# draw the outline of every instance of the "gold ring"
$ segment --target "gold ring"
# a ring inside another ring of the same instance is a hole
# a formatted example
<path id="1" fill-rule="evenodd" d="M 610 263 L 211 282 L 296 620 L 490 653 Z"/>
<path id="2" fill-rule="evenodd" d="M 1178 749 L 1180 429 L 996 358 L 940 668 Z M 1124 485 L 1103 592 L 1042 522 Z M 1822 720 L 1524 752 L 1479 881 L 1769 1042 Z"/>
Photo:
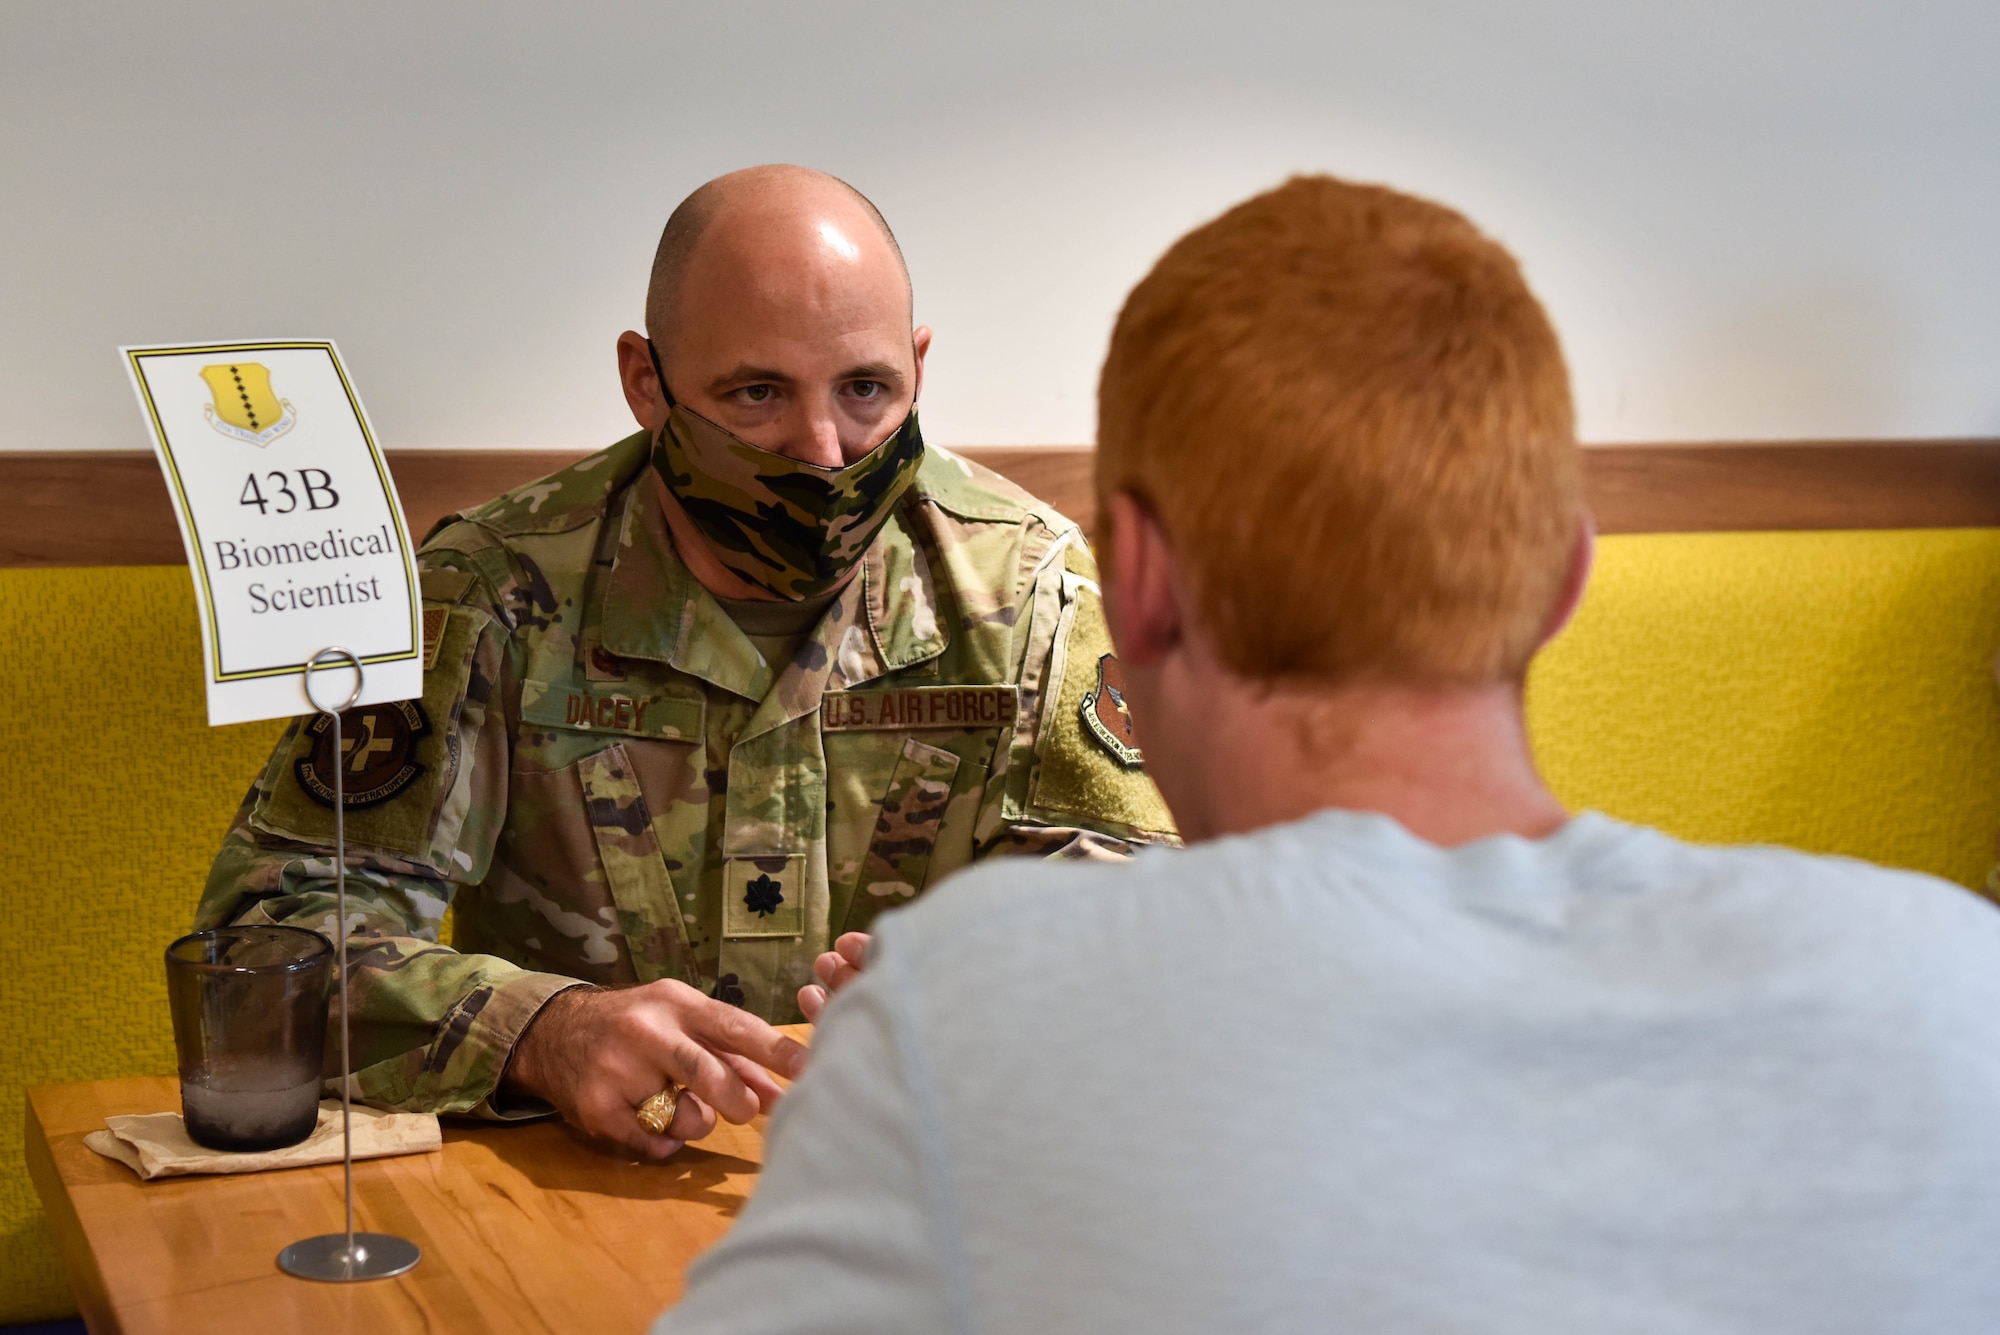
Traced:
<path id="1" fill-rule="evenodd" d="M 650 1132 L 660 1135 L 668 1135 L 677 1109 L 678 1098 L 683 1091 L 683 1086 L 670 1083 L 666 1088 L 646 1099 L 636 1110 L 637 1120 Z"/>

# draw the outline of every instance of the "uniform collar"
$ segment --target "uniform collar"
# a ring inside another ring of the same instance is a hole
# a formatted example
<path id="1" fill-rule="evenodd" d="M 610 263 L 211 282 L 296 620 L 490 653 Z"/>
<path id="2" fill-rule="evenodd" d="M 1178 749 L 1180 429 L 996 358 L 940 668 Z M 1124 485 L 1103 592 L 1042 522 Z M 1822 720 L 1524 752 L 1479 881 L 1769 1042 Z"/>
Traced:
<path id="1" fill-rule="evenodd" d="M 603 648 L 613 656 L 661 662 L 747 700 L 778 707 L 777 722 L 812 711 L 824 690 L 847 687 L 941 656 L 950 641 L 931 564 L 908 523 L 917 496 L 901 506 L 868 549 L 859 572 L 830 607 L 792 664 L 775 673 L 713 596 L 691 574 L 677 554 L 647 466 L 625 488 L 616 513 L 606 517 L 619 530 L 601 605 L 600 635 Z"/>

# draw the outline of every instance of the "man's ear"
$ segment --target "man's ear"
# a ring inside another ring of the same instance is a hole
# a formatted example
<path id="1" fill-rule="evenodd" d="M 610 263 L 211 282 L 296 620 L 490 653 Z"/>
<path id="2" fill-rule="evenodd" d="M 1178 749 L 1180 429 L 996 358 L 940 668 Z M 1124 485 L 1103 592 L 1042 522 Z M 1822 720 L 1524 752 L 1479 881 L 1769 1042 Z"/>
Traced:
<path id="1" fill-rule="evenodd" d="M 1550 642 L 1567 626 L 1582 600 L 1594 562 L 1596 532 L 1594 518 L 1587 509 L 1581 509 L 1579 515 L 1576 536 L 1571 553 L 1569 566 L 1560 595 L 1544 625 L 1537 648 Z"/>
<path id="2" fill-rule="evenodd" d="M 628 329 L 617 339 L 617 356 L 621 385 L 629 408 L 639 426 L 651 433 L 657 433 L 666 418 L 665 398 L 652 362 L 646 336 Z"/>
<path id="3" fill-rule="evenodd" d="M 914 377 L 913 404 L 921 395 L 926 355 L 932 343 L 933 331 L 929 326 L 919 326 L 913 332 Z"/>
<path id="4" fill-rule="evenodd" d="M 1177 562 L 1167 535 L 1150 508 L 1132 493 L 1121 491 L 1108 498 L 1109 542 L 1106 565 L 1105 608 L 1107 622 L 1120 657 L 1127 665 L 1142 669 L 1153 666 L 1181 644 L 1185 625 L 1182 589 Z"/>

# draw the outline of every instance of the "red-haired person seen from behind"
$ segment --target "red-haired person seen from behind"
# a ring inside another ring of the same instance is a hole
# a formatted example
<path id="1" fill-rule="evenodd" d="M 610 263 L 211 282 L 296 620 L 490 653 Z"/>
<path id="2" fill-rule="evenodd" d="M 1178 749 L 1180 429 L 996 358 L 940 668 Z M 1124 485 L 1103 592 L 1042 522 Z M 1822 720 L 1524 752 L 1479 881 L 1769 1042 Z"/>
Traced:
<path id="1" fill-rule="evenodd" d="M 1105 603 L 1143 759 L 1190 845 L 1117 866 L 985 865 L 883 920 L 868 961 L 822 959 L 821 981 L 834 986 L 808 1072 L 774 1118 L 765 1178 L 732 1235 L 700 1263 L 660 1332 L 1757 1332 L 2000 1330 L 2000 1016 L 2000 916 L 1963 890 L 1926 877 L 1773 848 L 1703 848 L 1560 804 L 1538 775 L 1522 719 L 1525 672 L 1580 599 L 1592 557 L 1566 371 L 1556 333 L 1507 252 L 1452 210 L 1388 190 L 1311 176 L 1251 199 L 1177 242 L 1127 299 L 1101 377 L 1098 463 Z"/>

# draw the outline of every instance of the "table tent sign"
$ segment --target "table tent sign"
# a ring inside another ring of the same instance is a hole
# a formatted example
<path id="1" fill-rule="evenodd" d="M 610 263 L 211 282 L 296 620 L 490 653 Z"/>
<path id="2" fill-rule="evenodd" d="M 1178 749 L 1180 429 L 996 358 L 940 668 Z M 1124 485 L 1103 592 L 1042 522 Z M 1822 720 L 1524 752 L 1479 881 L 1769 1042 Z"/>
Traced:
<path id="1" fill-rule="evenodd" d="M 344 771 L 373 754 L 372 715 L 361 714 L 354 738 L 342 739 L 342 711 L 420 697 L 424 670 L 419 589 L 406 520 L 362 406 L 330 340 L 278 341 L 121 347 L 166 480 L 193 576 L 203 638 L 208 717 L 214 726 L 319 712 L 331 737 L 331 790 L 325 794 L 335 814 L 336 924 L 347 923 Z M 341 1282 L 391 1277 L 418 1264 L 421 1250 L 406 1238 L 355 1231 L 351 1080 L 341 1081 L 345 1229 L 293 1242 L 276 1258 L 280 1269 L 299 1278 Z M 351 1071 L 346 932 L 336 929 L 340 1071 Z"/>
<path id="2" fill-rule="evenodd" d="M 329 645 L 345 648 L 366 666 L 358 706 L 416 698 L 422 694 L 421 606 L 410 539 L 397 494 L 357 395 L 330 340 L 282 340 L 121 348 L 171 496 L 191 568 L 202 628 L 209 722 L 214 726 L 309 713 L 301 682 L 309 658 Z M 355 679 L 344 659 L 313 671 L 315 695 L 344 700 Z"/>

